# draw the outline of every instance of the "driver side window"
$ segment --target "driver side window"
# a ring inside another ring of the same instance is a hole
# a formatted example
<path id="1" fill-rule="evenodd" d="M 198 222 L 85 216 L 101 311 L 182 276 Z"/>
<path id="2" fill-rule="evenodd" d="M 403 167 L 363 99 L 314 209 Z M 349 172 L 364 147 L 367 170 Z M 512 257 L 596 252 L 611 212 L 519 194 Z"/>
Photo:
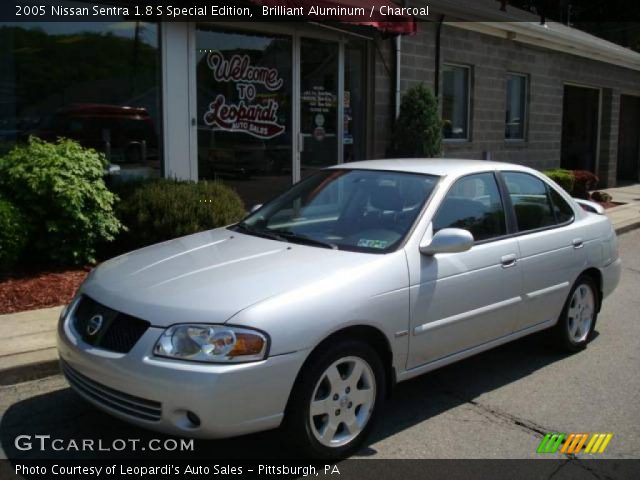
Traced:
<path id="1" fill-rule="evenodd" d="M 467 230 L 471 232 L 476 242 L 492 239 L 506 234 L 506 221 L 504 208 L 495 178 L 492 173 L 481 173 L 464 177 L 456 181 L 447 194 L 433 220 L 434 233 L 445 228 L 458 228 Z"/>

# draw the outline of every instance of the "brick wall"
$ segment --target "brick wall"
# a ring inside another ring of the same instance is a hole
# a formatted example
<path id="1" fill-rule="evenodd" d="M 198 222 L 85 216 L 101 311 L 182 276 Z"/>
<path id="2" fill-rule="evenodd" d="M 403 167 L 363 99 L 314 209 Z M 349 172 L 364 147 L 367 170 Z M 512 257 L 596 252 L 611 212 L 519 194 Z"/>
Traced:
<path id="1" fill-rule="evenodd" d="M 560 166 L 564 85 L 568 82 L 602 89 L 602 107 L 598 173 L 602 178 L 602 184 L 611 186 L 615 185 L 620 94 L 640 95 L 640 72 L 584 58 L 444 25 L 441 40 L 441 63 L 453 63 L 471 66 L 471 138 L 469 142 L 445 143 L 444 157 L 487 158 L 524 164 L 540 169 Z M 392 120 L 395 59 L 393 39 L 379 40 L 375 55 L 375 97 L 374 158 L 384 158 L 389 143 Z M 420 23 L 418 34 L 402 38 L 401 90 L 405 90 L 417 82 L 424 82 L 433 89 L 435 74 L 436 23 Z M 522 73 L 529 76 L 528 131 L 526 142 L 504 141 L 504 131 L 506 92 L 506 76 L 508 72 Z M 381 66 L 383 57 L 390 71 Z"/>

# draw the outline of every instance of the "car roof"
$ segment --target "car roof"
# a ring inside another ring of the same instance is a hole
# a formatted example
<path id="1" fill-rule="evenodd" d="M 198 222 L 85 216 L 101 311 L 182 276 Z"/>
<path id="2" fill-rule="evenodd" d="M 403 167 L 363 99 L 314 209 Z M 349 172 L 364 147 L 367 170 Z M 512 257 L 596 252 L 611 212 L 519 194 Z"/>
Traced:
<path id="1" fill-rule="evenodd" d="M 536 172 L 525 166 L 510 163 L 493 161 L 441 158 L 413 158 L 411 159 L 395 159 L 373 160 L 354 162 L 332 166 L 331 168 L 364 169 L 393 171 L 426 174 L 441 176 L 452 176 L 457 177 L 471 173 L 484 172 L 492 170 L 511 170 L 527 172 Z"/>

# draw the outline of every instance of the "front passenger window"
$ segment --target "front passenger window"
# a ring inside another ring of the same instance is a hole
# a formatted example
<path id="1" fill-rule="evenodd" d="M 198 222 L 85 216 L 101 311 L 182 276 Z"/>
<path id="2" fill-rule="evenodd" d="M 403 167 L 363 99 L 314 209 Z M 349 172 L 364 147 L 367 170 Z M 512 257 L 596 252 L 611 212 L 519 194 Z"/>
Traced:
<path id="1" fill-rule="evenodd" d="M 506 234 L 505 214 L 500 195 L 494 175 L 490 173 L 483 173 L 466 176 L 460 179 L 454 184 L 443 201 L 433 221 L 434 233 L 445 228 L 461 228 L 471 232 L 476 242 L 502 236 Z"/>

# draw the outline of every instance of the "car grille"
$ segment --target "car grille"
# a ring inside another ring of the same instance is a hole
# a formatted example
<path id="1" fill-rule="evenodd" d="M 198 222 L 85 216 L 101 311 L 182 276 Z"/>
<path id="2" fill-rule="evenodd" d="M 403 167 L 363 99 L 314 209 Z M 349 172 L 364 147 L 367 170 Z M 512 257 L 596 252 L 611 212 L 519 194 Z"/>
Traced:
<path id="1" fill-rule="evenodd" d="M 132 417 L 148 421 L 160 421 L 162 413 L 162 407 L 161 403 L 127 394 L 105 386 L 88 378 L 81 374 L 64 362 L 61 362 L 62 370 L 70 385 L 80 393 L 85 395 L 99 404 Z"/>
<path id="2" fill-rule="evenodd" d="M 74 312 L 74 326 L 77 332 L 85 342 L 96 347 L 120 353 L 128 353 L 149 327 L 151 323 L 132 316 L 118 312 L 103 305 L 84 295 L 80 300 Z M 99 329 L 95 330 L 97 316 L 101 318 Z M 92 330 L 90 323 L 94 322 Z"/>

